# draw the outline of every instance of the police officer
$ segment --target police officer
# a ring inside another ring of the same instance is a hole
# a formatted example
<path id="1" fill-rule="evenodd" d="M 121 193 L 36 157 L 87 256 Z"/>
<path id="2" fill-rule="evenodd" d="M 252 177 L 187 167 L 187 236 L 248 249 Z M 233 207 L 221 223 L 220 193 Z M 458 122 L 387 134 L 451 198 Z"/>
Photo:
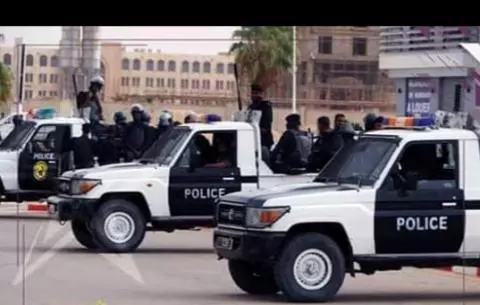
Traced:
<path id="1" fill-rule="evenodd" d="M 166 131 L 172 127 L 173 123 L 173 118 L 172 114 L 168 111 L 163 111 L 159 114 L 159 118 L 157 126 L 157 138 L 163 134 Z"/>
<path id="2" fill-rule="evenodd" d="M 342 138 L 340 133 L 333 131 L 330 125 L 330 120 L 327 116 L 322 116 L 317 119 L 317 125 L 318 135 L 316 140 L 312 148 L 312 153 L 309 160 L 309 171 L 313 172 L 317 172 L 322 169 L 325 165 L 333 156 L 336 152 L 343 144 Z"/>
<path id="3" fill-rule="evenodd" d="M 143 121 L 146 126 L 146 130 L 147 134 L 145 143 L 143 148 L 142 149 L 143 152 L 150 148 L 152 144 L 156 141 L 157 137 L 157 129 L 154 127 L 150 125 L 151 119 L 151 115 L 144 111 L 143 113 L 144 117 Z"/>
<path id="4" fill-rule="evenodd" d="M 199 116 L 195 113 L 191 112 L 193 113 L 190 113 L 185 117 L 184 122 L 185 124 L 198 122 L 199 120 Z"/>
<path id="5" fill-rule="evenodd" d="M 285 118 L 286 122 L 286 130 L 282 135 L 278 143 L 272 152 L 272 158 L 271 156 L 273 171 L 287 173 L 295 173 L 296 170 L 307 168 L 312 145 L 311 140 L 307 132 L 300 129 L 301 123 L 301 118 L 299 114 L 290 114 Z"/>
<path id="6" fill-rule="evenodd" d="M 127 124 L 125 135 L 125 143 L 126 149 L 127 161 L 131 161 L 140 158 L 143 152 L 144 147 L 147 140 L 147 132 L 148 128 L 144 122 L 144 111 L 142 106 L 138 104 L 134 104 L 131 108 L 132 121 Z"/>
<path id="7" fill-rule="evenodd" d="M 248 110 L 252 110 L 261 111 L 261 118 L 259 124 L 261 140 L 261 145 L 266 147 L 269 151 L 273 144 L 273 139 L 272 126 L 273 114 L 271 102 L 263 98 L 263 91 L 262 87 L 254 83 L 251 87 L 251 97 L 252 103 L 249 105 Z"/>
<path id="8" fill-rule="evenodd" d="M 109 151 L 108 163 L 115 163 L 122 162 L 126 159 L 124 141 L 127 123 L 127 119 L 123 112 L 115 112 L 113 117 L 114 125 L 108 126 L 108 142 L 105 148 Z"/>
<path id="9" fill-rule="evenodd" d="M 368 132 L 366 131 L 378 130 L 382 128 L 384 119 L 382 116 L 377 116 L 377 115 L 373 113 L 368 113 L 364 118 L 365 131 Z"/>
<path id="10" fill-rule="evenodd" d="M 98 122 L 103 120 L 103 110 L 100 101 L 99 95 L 104 85 L 104 79 L 100 76 L 96 76 L 91 79 L 88 92 L 81 92 L 77 97 L 77 107 L 81 113 L 82 118 L 87 114 L 84 113 L 85 109 L 89 109 L 90 113 L 88 120 L 89 119 L 91 123 Z"/>
<path id="11" fill-rule="evenodd" d="M 86 168 L 90 168 L 94 166 L 94 159 L 93 144 L 89 136 L 91 131 L 91 127 L 90 124 L 82 124 L 82 135 L 79 137 L 74 139 L 73 144 L 74 150 L 74 160 L 75 168 L 78 169 Z"/>

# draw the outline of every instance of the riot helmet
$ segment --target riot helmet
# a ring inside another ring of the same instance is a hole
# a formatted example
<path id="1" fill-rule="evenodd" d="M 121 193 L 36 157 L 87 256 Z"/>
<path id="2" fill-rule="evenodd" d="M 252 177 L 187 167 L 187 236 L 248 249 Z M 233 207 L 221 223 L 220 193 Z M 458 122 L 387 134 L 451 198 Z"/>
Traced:
<path id="1" fill-rule="evenodd" d="M 123 112 L 117 111 L 119 112 L 115 112 L 114 115 L 113 119 L 116 125 L 117 124 L 125 124 L 127 120 L 127 119 Z"/>
<path id="2" fill-rule="evenodd" d="M 144 108 L 139 104 L 133 104 L 131 108 L 131 112 L 132 118 L 134 122 L 141 122 L 143 118 L 143 116 Z"/>
<path id="3" fill-rule="evenodd" d="M 159 115 L 158 126 L 161 127 L 168 127 L 172 125 L 173 121 L 173 115 L 168 111 L 162 111 Z"/>
<path id="4" fill-rule="evenodd" d="M 90 81 L 90 89 L 93 91 L 100 91 L 104 85 L 105 82 L 102 76 L 96 75 L 98 76 L 94 76 Z"/>

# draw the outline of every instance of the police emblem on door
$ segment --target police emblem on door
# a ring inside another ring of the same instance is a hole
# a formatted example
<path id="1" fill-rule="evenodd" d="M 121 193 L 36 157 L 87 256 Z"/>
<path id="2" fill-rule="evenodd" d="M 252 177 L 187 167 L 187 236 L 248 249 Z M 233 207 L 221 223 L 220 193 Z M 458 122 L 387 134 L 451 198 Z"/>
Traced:
<path id="1" fill-rule="evenodd" d="M 48 166 L 46 162 L 44 161 L 38 161 L 34 164 L 33 169 L 33 176 L 35 180 L 39 181 L 43 181 L 47 178 L 48 172 Z"/>

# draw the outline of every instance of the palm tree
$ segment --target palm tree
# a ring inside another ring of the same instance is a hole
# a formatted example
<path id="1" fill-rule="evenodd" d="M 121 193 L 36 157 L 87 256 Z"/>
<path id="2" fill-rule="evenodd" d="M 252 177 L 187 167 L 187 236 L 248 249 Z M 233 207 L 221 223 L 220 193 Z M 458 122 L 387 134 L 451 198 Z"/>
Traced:
<path id="1" fill-rule="evenodd" d="M 11 94 L 13 83 L 12 81 L 13 77 L 11 72 L 9 68 L 1 63 L 0 64 L 0 104 L 4 104 L 8 102 L 11 96 Z"/>
<path id="2" fill-rule="evenodd" d="M 235 54 L 235 58 L 241 79 L 246 78 L 247 81 L 258 84 L 265 89 L 274 83 L 277 79 L 278 75 L 292 68 L 293 46 L 293 27 L 254 26 L 242 27 L 233 33 L 233 39 L 239 41 L 231 45 L 229 53 Z"/>

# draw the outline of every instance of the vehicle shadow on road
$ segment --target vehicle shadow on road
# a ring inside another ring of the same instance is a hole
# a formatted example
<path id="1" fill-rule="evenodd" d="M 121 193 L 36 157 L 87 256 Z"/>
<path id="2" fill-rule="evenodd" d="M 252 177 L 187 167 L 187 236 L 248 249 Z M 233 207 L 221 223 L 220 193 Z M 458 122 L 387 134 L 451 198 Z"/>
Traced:
<path id="1" fill-rule="evenodd" d="M 336 303 L 353 303 L 364 302 L 373 303 L 396 302 L 408 302 L 417 303 L 420 301 L 431 301 L 437 303 L 457 301 L 476 301 L 480 300 L 480 292 L 447 292 L 449 293 L 435 291 L 427 292 L 376 292 L 354 293 L 349 292 L 343 293 L 339 293 L 336 299 L 335 298 Z"/>

